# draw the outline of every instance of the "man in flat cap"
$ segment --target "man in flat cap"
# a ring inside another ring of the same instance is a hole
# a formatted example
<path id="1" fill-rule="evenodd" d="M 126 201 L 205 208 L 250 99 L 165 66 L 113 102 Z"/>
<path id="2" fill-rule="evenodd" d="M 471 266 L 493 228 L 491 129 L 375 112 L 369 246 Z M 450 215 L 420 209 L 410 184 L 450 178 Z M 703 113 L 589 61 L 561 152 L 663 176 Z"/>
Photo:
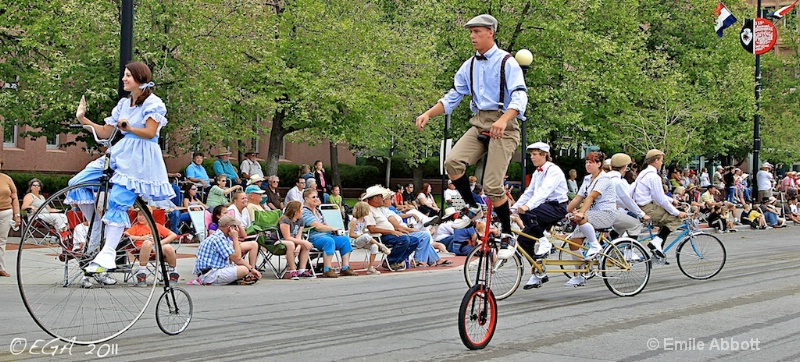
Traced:
<path id="1" fill-rule="evenodd" d="M 520 142 L 520 130 L 518 120 L 525 120 L 524 114 L 527 104 L 527 89 L 521 67 L 509 53 L 498 48 L 494 40 L 498 22 L 492 15 L 484 14 L 474 17 L 464 25 L 469 31 L 475 54 L 463 63 L 455 75 L 454 87 L 432 107 L 416 118 L 416 126 L 421 131 L 432 116 L 451 113 L 465 96 L 471 96 L 470 109 L 474 116 L 468 121 L 472 127 L 459 139 L 445 161 L 445 167 L 450 179 L 468 206 L 467 218 L 476 219 L 482 212 L 472 194 L 466 170 L 468 166 L 476 163 L 488 152 L 483 181 L 484 191 L 491 201 L 502 225 L 501 244 L 506 245 L 511 237 L 510 209 L 503 185 L 503 181 L 509 162 Z M 483 133 L 490 139 L 486 143 L 478 137 Z"/>
<path id="2" fill-rule="evenodd" d="M 648 215 L 659 228 L 657 236 L 653 238 L 650 244 L 654 249 L 654 253 L 661 257 L 665 257 L 662 246 L 670 233 L 681 225 L 682 219 L 687 217 L 687 213 L 677 210 L 673 204 L 673 200 L 665 195 L 664 190 L 659 172 L 662 168 L 665 154 L 660 150 L 652 149 L 645 155 L 645 162 L 648 166 L 638 174 L 636 181 L 632 185 L 631 197 L 643 212 Z"/>

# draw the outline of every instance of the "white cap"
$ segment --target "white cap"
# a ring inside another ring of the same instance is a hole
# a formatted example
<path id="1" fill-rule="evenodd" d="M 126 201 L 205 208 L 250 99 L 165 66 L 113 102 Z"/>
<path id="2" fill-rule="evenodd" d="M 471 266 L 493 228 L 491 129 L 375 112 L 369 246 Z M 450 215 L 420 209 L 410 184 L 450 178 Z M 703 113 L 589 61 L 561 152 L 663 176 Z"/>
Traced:
<path id="1" fill-rule="evenodd" d="M 543 142 L 537 142 L 527 146 L 527 150 L 531 150 L 536 149 L 543 151 L 547 153 L 550 153 L 550 146 Z"/>

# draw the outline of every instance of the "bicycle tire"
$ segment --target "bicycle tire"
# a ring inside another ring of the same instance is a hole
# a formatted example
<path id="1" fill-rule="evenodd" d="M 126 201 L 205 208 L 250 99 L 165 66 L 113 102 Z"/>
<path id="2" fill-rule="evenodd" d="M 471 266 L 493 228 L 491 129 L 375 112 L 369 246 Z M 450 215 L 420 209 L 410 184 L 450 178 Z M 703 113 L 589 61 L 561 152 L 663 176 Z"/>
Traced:
<path id="1" fill-rule="evenodd" d="M 103 243 L 104 235 L 100 234 L 100 241 L 96 243 L 86 242 L 83 249 L 72 252 L 66 242 L 71 241 L 71 234 L 61 239 L 56 244 L 48 243 L 42 246 L 30 245 L 30 225 L 26 225 L 20 240 L 17 258 L 17 282 L 20 294 L 26 309 L 35 322 L 44 332 L 62 341 L 83 345 L 103 343 L 120 335 L 130 328 L 142 315 L 153 297 L 156 286 L 154 282 L 146 288 L 136 288 L 134 283 L 129 283 L 126 277 L 132 279 L 130 258 L 121 241 L 117 261 L 125 260 L 126 264 L 118 264 L 117 268 L 109 271 L 104 275 L 116 281 L 116 284 L 103 284 L 98 277 L 87 277 L 93 287 L 87 289 L 80 287 L 85 274 L 82 269 L 90 262 Z M 80 188 L 89 188 L 95 191 L 101 190 L 101 183 L 83 183 L 54 192 L 30 219 L 35 221 L 39 211 L 53 207 L 66 210 L 68 206 L 63 202 L 68 191 Z M 158 235 L 151 213 L 146 212 L 149 227 L 153 235 Z M 134 206 L 147 210 L 147 205 L 138 197 Z M 91 225 L 98 227 L 92 233 L 105 229 L 102 224 L 97 224 L 99 217 Z M 156 260 L 160 260 L 160 248 L 153 248 Z M 155 281 L 161 271 L 157 267 L 152 277 Z M 112 277 L 121 275 L 123 280 Z"/>
<path id="2" fill-rule="evenodd" d="M 497 306 L 496 299 L 492 291 L 485 288 L 484 284 L 478 284 L 471 287 L 464 296 L 459 309 L 458 320 L 459 335 L 464 345 L 471 350 L 476 350 L 485 348 L 491 340 L 496 329 L 497 315 Z"/>
<path id="3" fill-rule="evenodd" d="M 641 292 L 646 286 L 649 280 L 651 268 L 651 261 L 645 249 L 636 241 L 630 238 L 617 238 L 604 251 L 600 263 L 601 275 L 605 284 L 610 291 L 616 295 L 626 297 L 635 295 Z"/>
<path id="4" fill-rule="evenodd" d="M 723 243 L 716 236 L 704 233 L 697 233 L 687 237 L 681 242 L 676 250 L 676 260 L 680 270 L 683 274 L 692 279 L 701 280 L 706 280 L 711 278 L 718 274 L 724 266 L 726 261 L 726 250 Z"/>
<path id="5" fill-rule="evenodd" d="M 497 300 L 502 300 L 513 294 L 518 288 L 521 283 L 523 276 L 523 265 L 520 253 L 516 251 L 513 257 L 502 261 L 495 261 L 492 274 L 491 283 L 491 288 Z M 479 254 L 481 247 L 476 247 L 466 258 L 463 271 L 465 280 L 468 287 L 474 286 L 478 271 L 478 262 L 480 258 Z M 492 255 L 496 255 L 497 248 Z"/>
<path id="6" fill-rule="evenodd" d="M 162 293 L 156 305 L 156 321 L 158 326 L 164 334 L 172 335 L 176 335 L 184 331 L 188 326 L 192 319 L 193 313 L 193 302 L 188 292 L 181 288 L 173 287 L 166 290 Z"/>

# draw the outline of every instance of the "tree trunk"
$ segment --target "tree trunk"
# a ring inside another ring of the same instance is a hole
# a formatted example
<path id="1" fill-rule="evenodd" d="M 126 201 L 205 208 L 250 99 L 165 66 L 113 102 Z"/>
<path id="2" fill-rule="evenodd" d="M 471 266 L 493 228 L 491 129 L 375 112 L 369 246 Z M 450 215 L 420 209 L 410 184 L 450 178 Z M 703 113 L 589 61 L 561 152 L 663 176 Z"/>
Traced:
<path id="1" fill-rule="evenodd" d="M 412 175 L 413 179 L 414 189 L 419 191 L 422 192 L 423 174 L 423 170 L 421 166 L 422 165 L 418 165 L 412 169 Z"/>
<path id="2" fill-rule="evenodd" d="M 269 138 L 268 152 L 266 160 L 266 166 L 265 175 L 277 175 L 278 167 L 281 151 L 282 142 L 286 134 L 290 133 L 292 131 L 283 127 L 283 121 L 285 117 L 285 111 L 276 111 L 273 116 L 272 122 L 272 126 Z"/>
<path id="3" fill-rule="evenodd" d="M 338 161 L 338 144 L 337 144 L 329 140 L 330 156 L 330 177 L 331 187 L 335 185 L 342 187 L 341 186 Z"/>

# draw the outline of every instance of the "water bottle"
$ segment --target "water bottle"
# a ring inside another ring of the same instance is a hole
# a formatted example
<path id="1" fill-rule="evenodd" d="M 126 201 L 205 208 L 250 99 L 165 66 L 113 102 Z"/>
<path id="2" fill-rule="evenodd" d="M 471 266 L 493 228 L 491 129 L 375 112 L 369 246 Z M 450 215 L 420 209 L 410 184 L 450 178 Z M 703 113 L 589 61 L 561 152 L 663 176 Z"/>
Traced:
<path id="1" fill-rule="evenodd" d="M 9 223 L 13 231 L 18 231 L 19 229 L 19 227 L 13 219 L 11 219 Z"/>

